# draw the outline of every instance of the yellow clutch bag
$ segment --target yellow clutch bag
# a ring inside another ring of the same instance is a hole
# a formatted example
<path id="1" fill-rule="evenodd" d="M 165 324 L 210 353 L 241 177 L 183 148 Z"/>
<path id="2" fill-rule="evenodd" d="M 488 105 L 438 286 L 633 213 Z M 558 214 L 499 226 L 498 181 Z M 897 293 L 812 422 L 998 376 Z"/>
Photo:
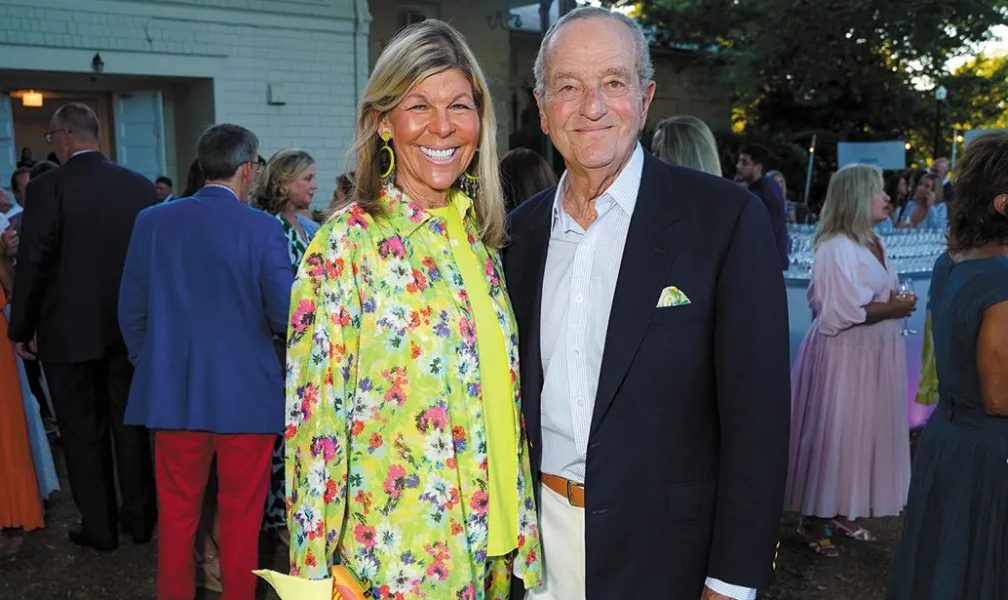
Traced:
<path id="1" fill-rule="evenodd" d="M 262 578 L 272 586 L 281 600 L 368 600 L 363 588 L 346 567 L 337 565 L 330 568 L 330 578 L 319 580 L 312 580 L 286 575 L 270 570 L 258 570 L 252 571 L 258 576 Z"/>

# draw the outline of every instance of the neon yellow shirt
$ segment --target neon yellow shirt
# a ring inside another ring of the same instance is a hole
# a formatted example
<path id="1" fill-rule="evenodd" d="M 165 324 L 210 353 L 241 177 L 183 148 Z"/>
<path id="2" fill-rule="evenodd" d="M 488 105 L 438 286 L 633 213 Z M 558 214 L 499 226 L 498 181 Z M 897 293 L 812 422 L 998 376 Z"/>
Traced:
<path id="1" fill-rule="evenodd" d="M 444 219 L 452 252 L 458 269 L 462 276 L 464 288 L 475 292 L 469 298 L 474 316 L 487 441 L 489 500 L 488 556 L 504 556 L 517 547 L 518 498 L 510 484 L 517 478 L 517 457 L 513 450 L 518 442 L 512 399 L 514 395 L 502 326 L 497 322 L 497 313 L 491 301 L 488 276 L 480 265 L 462 221 L 471 201 L 460 193 L 453 191 L 449 197 L 449 206 L 427 210 L 431 213 Z"/>

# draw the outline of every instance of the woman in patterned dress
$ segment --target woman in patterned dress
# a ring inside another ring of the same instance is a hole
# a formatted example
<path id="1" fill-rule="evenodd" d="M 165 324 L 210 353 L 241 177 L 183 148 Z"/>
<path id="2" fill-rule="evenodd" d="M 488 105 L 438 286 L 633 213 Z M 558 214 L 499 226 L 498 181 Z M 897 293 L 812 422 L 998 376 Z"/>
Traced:
<path id="1" fill-rule="evenodd" d="M 325 223 L 305 253 L 293 289 L 287 356 L 286 470 L 292 575 L 315 579 L 325 577 L 330 564 L 344 564 L 376 598 L 483 599 L 508 597 L 512 573 L 528 587 L 538 587 L 542 576 L 539 539 L 525 431 L 520 419 L 517 330 L 503 280 L 498 250 L 505 239 L 503 201 L 497 163 L 495 118 L 485 79 L 462 35 L 443 22 L 430 20 L 405 28 L 385 47 L 363 92 L 353 149 L 357 167 L 354 203 Z"/>
<path id="2" fill-rule="evenodd" d="M 309 208 L 314 194 L 318 188 L 315 161 L 306 151 L 298 149 L 285 149 L 278 152 L 271 157 L 260 176 L 256 197 L 258 206 L 275 216 L 282 225 L 286 236 L 292 265 L 297 269 L 305 250 L 319 228 L 319 224 L 301 215 L 299 211 Z M 267 531 L 276 531 L 281 540 L 289 541 L 285 525 L 284 454 L 283 437 L 278 437 L 271 463 L 271 483 L 264 514 L 263 529 Z"/>

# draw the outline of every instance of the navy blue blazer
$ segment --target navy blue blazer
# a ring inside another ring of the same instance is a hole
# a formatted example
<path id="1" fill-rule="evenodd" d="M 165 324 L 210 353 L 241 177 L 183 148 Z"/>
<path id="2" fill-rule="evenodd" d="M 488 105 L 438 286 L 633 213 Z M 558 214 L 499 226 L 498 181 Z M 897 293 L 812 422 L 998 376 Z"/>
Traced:
<path id="1" fill-rule="evenodd" d="M 699 599 L 706 576 L 753 588 L 765 587 L 771 576 L 788 461 L 789 397 L 788 321 L 785 288 L 766 211 L 758 199 L 732 182 L 689 169 L 666 165 L 646 152 L 640 189 L 628 233 L 613 299 L 587 448 L 586 477 L 586 587 L 588 600 L 627 598 Z M 543 376 L 540 342 L 541 295 L 556 187 L 531 197 L 509 215 L 511 241 L 504 254 L 506 279 L 519 326 L 523 410 L 530 444 L 533 476 L 539 478 L 542 448 L 540 407 Z M 656 308 L 663 288 L 676 285 L 690 300 L 689 305 Z"/>
<path id="2" fill-rule="evenodd" d="M 283 228 L 275 217 L 242 204 L 229 190 L 208 185 L 191 197 L 149 207 L 138 214 L 127 253 L 118 305 L 119 323 L 135 370 L 125 417 L 126 423 L 157 429 L 209 431 L 219 433 L 277 433 L 282 430 L 284 406 L 283 370 L 273 346 L 273 334 L 285 335 L 293 273 Z"/>

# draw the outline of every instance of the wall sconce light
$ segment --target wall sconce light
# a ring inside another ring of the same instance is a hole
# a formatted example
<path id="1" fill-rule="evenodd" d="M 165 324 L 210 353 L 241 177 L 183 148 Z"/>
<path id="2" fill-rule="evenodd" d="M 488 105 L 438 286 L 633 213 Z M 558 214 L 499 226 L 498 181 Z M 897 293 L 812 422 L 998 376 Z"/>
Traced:
<path id="1" fill-rule="evenodd" d="M 103 72 L 105 64 L 100 55 L 101 54 L 96 52 L 91 62 L 92 71 L 96 74 Z"/>
<path id="2" fill-rule="evenodd" d="M 43 107 L 43 96 L 41 92 L 37 92 L 33 90 L 29 90 L 22 93 L 21 97 L 23 107 Z"/>

